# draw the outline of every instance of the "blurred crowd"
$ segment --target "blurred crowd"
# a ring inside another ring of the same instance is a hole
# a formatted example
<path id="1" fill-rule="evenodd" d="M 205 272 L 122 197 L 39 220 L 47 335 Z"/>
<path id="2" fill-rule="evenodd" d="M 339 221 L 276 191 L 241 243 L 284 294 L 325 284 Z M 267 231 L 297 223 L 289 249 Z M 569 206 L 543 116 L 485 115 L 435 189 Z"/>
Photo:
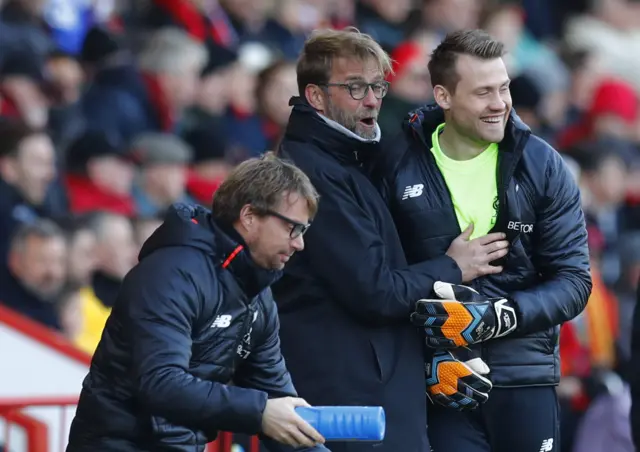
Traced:
<path id="1" fill-rule="evenodd" d="M 427 63 L 430 52 L 447 32 L 462 28 L 483 28 L 507 44 L 513 106 L 527 124 L 563 154 L 578 181 L 588 222 L 594 289 L 585 312 L 563 328 L 561 338 L 563 381 L 558 389 L 563 409 L 562 450 L 598 452 L 611 444 L 610 432 L 624 429 L 631 319 L 640 272 L 640 117 L 638 107 L 640 69 L 640 3 L 628 0 L 132 0 L 0 0 L 0 254 L 0 302 L 67 336 L 81 349 L 92 354 L 123 277 L 136 262 L 141 244 L 160 223 L 165 208 L 177 201 L 210 204 L 211 195 L 233 165 L 276 146 L 290 113 L 289 98 L 297 93 L 295 62 L 305 39 L 314 28 L 354 26 L 374 37 L 393 56 L 395 75 L 378 119 L 384 136 L 396 134 L 406 113 L 432 99 Z"/>

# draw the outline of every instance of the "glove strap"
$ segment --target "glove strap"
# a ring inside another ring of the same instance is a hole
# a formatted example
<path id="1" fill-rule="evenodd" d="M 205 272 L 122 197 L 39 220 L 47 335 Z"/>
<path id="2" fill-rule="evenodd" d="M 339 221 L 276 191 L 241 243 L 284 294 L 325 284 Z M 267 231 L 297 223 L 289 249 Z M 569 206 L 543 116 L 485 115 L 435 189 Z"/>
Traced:
<path id="1" fill-rule="evenodd" d="M 513 303 L 506 299 L 502 299 L 494 303 L 494 308 L 497 320 L 497 326 L 494 338 L 499 338 L 507 335 L 513 332 L 517 327 L 517 320 L 516 311 Z"/>

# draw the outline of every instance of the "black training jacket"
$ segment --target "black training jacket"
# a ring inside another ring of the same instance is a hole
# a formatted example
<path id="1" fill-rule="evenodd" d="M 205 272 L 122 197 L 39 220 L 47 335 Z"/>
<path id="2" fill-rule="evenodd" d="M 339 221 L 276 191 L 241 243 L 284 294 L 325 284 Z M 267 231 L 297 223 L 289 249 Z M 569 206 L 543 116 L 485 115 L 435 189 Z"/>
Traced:
<path id="1" fill-rule="evenodd" d="M 198 452 L 221 431 L 255 434 L 260 432 L 263 412 L 268 397 L 296 394 L 280 351 L 277 310 L 268 286 L 281 275 L 256 266 L 233 228 L 219 226 L 205 208 L 180 204 L 170 209 L 164 222 L 142 247 L 139 264 L 126 276 L 83 385 L 75 419 L 72 424 L 68 451 L 154 451 Z M 289 451 L 293 449 L 265 439 L 270 451 Z"/>

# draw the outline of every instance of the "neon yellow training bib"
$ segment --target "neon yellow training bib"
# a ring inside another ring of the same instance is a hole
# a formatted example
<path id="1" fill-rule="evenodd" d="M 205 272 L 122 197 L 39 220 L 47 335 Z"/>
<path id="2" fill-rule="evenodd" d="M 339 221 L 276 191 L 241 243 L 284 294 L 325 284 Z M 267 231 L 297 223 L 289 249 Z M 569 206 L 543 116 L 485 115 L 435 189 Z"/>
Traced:
<path id="1" fill-rule="evenodd" d="M 488 146 L 486 150 L 472 159 L 463 161 L 455 160 L 446 156 L 440 147 L 439 136 L 445 125 L 443 122 L 435 131 L 432 136 L 432 146 L 431 151 L 449 189 L 460 229 L 464 231 L 470 223 L 474 223 L 474 229 L 471 239 L 488 234 L 495 224 L 497 213 L 497 183 L 498 145 L 494 143 Z"/>

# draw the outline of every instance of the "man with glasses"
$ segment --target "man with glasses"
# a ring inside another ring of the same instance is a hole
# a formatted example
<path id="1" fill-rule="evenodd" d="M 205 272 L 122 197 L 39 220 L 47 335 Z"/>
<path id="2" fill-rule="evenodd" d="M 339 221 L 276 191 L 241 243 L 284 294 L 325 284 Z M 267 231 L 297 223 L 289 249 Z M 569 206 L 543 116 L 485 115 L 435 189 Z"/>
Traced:
<path id="1" fill-rule="evenodd" d="M 318 194 L 309 180 L 298 168 L 271 155 L 249 160 L 236 167 L 215 193 L 211 211 L 195 206 L 175 205 L 169 211 L 163 223 L 145 243 L 140 253 L 140 262 L 126 277 L 93 359 L 89 374 L 84 381 L 67 451 L 200 451 L 222 431 L 259 435 L 270 452 L 326 450 L 323 437 L 294 411 L 296 406 L 308 406 L 304 399 L 298 398 L 280 351 L 277 310 L 269 289 L 293 254 L 304 249 L 303 237 L 317 209 Z"/>
<path id="2" fill-rule="evenodd" d="M 486 399 L 491 384 L 475 371 L 473 366 L 457 361 L 450 355 L 433 364 L 428 373 L 433 380 L 426 389 L 423 348 L 424 342 L 418 329 L 410 324 L 409 317 L 417 300 L 429 296 L 436 279 L 458 284 L 464 278 L 500 271 L 488 265 L 490 261 L 506 253 L 500 234 L 489 236 L 486 243 L 458 238 L 444 256 L 408 267 L 392 218 L 381 197 L 367 177 L 364 165 L 377 153 L 380 133 L 376 118 L 389 86 L 385 79 L 391 68 L 389 57 L 373 39 L 352 29 L 315 32 L 307 41 L 297 66 L 299 97 L 292 99 L 293 110 L 279 152 L 305 171 L 320 194 L 322 201 L 312 229 L 305 236 L 306 250 L 296 254 L 285 270 L 283 278 L 272 287 L 279 308 L 283 354 L 300 395 L 314 405 L 372 405 L 385 407 L 386 415 L 386 437 L 382 443 L 339 443 L 328 446 L 333 451 L 428 452 L 425 390 L 453 402 L 463 400 L 474 406 Z M 438 379 L 447 371 L 448 381 Z"/>

